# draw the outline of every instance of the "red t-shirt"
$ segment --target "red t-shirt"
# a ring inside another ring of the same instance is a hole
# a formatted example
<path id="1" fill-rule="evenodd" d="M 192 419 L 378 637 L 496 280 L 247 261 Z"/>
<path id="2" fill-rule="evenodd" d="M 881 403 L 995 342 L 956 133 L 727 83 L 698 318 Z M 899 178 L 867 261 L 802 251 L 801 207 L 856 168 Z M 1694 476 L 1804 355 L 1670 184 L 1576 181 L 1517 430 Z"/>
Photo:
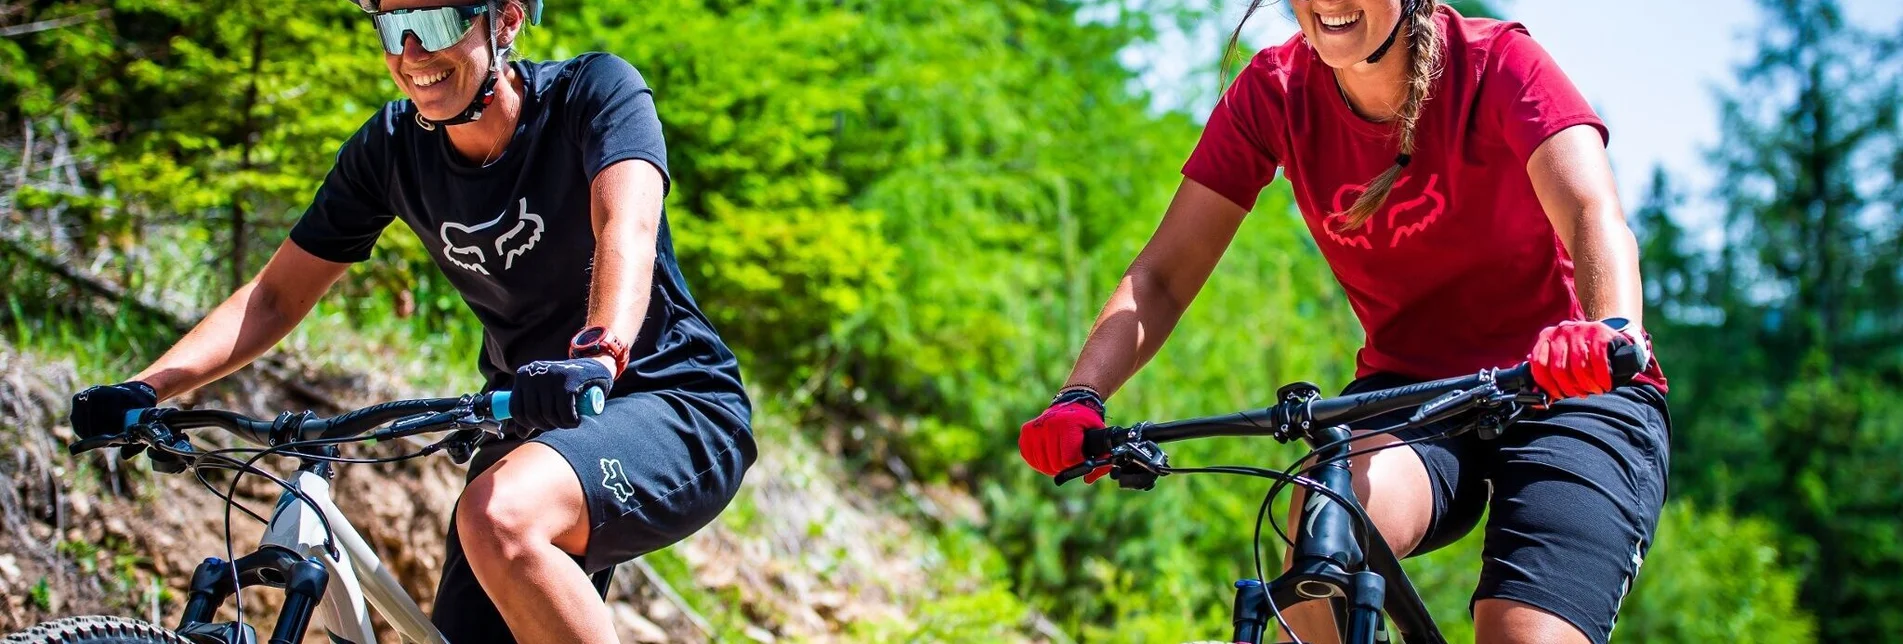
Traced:
<path id="1" fill-rule="evenodd" d="M 1567 319 L 1586 319 L 1574 290 L 1574 265 L 1539 203 L 1526 168 L 1532 152 L 1549 137 L 1573 125 L 1590 125 L 1606 136 L 1606 127 L 1565 75 L 1519 23 L 1466 18 L 1443 6 L 1438 15 L 1446 43 L 1442 72 L 1430 93 L 1417 127 L 1417 149 L 1389 198 L 1363 228 L 1340 234 L 1333 213 L 1347 211 L 1366 184 L 1392 165 L 1398 152 L 1398 128 L 1357 117 L 1340 94 L 1334 74 L 1300 34 L 1256 56 L 1218 103 L 1182 173 L 1245 208 L 1252 208 L 1261 190 L 1283 169 L 1303 217 L 1366 331 L 1365 345 L 1357 357 L 1358 375 L 1385 372 L 1420 378 L 1450 377 L 1523 362 L 1543 328 Z M 1655 363 L 1640 379 L 1664 388 L 1664 378 Z"/>

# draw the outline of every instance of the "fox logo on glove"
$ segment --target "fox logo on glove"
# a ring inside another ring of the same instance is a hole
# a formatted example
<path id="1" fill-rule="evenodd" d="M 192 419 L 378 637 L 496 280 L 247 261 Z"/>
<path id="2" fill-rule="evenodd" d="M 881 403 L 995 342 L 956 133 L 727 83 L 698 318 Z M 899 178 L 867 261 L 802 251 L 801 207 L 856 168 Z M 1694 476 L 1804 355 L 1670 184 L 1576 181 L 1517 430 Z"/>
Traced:
<path id="1" fill-rule="evenodd" d="M 484 275 L 492 275 L 486 264 L 492 256 L 487 251 L 493 247 L 494 256 L 505 262 L 501 270 L 511 269 L 515 259 L 533 249 L 542 237 L 545 227 L 544 219 L 528 211 L 527 198 L 521 198 L 516 216 L 511 219 L 507 210 L 490 221 L 467 226 L 459 223 L 445 222 L 439 227 L 439 235 L 444 242 L 443 255 L 448 262 L 463 269 Z M 482 239 L 496 231 L 504 231 L 491 243 Z"/>

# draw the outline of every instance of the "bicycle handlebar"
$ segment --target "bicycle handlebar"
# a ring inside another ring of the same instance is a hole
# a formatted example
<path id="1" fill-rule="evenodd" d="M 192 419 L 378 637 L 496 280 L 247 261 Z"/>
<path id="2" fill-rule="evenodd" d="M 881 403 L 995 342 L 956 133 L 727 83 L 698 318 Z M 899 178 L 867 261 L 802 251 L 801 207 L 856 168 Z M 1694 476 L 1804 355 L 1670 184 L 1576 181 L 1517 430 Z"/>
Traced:
<path id="1" fill-rule="evenodd" d="M 127 411 L 122 433 L 82 439 L 69 446 L 69 453 L 77 454 L 94 449 L 138 442 L 131 434 L 134 427 L 141 424 L 158 423 L 176 431 L 210 426 L 224 429 L 250 442 L 268 446 L 297 441 L 334 439 L 355 437 L 392 421 L 398 421 L 386 433 L 418 433 L 459 419 L 453 412 L 466 411 L 480 420 L 506 421 L 512 417 L 510 391 L 495 391 L 456 398 L 417 399 L 380 403 L 327 418 L 285 413 L 273 420 L 263 420 L 224 410 L 181 410 L 173 408 L 146 408 Z M 583 416 L 596 416 L 605 409 L 606 392 L 597 385 L 586 390 L 578 402 L 578 412 Z M 172 437 L 173 447 L 190 448 L 182 436 Z M 401 422 L 414 417 L 414 422 Z"/>
<path id="2" fill-rule="evenodd" d="M 1083 451 L 1087 456 L 1108 454 L 1114 446 L 1139 439 L 1160 443 L 1216 436 L 1287 436 L 1290 427 L 1328 426 L 1352 423 L 1412 407 L 1420 408 L 1409 421 L 1423 423 L 1466 408 L 1484 386 L 1505 395 L 1536 397 L 1536 403 L 1545 400 L 1532 376 L 1531 363 L 1523 363 L 1507 369 L 1488 369 L 1475 374 L 1329 398 L 1295 395 L 1264 409 L 1212 417 L 1086 430 Z M 1638 347 L 1622 337 L 1617 337 L 1608 349 L 1614 387 L 1627 385 L 1643 368 Z M 1062 485 L 1103 465 L 1093 456 L 1055 476 L 1055 484 Z"/>

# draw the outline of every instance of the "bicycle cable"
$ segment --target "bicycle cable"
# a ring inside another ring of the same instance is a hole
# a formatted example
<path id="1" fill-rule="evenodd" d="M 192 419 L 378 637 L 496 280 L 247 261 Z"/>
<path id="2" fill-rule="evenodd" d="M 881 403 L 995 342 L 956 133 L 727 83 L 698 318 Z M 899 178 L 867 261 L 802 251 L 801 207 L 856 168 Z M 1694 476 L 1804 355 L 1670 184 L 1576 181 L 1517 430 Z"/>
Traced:
<path id="1" fill-rule="evenodd" d="M 314 499 L 288 481 L 254 465 L 266 456 L 290 454 L 293 449 L 373 441 L 374 437 L 361 434 L 356 436 L 288 442 L 266 448 L 246 447 L 225 448 L 203 452 L 187 452 L 167 446 L 155 446 L 171 455 L 188 459 L 195 479 L 226 504 L 223 520 L 226 562 L 234 578 L 234 607 L 237 616 L 234 631 L 241 632 L 246 627 L 241 584 L 236 566 L 235 547 L 232 532 L 231 510 L 234 506 L 249 516 L 268 525 L 269 521 L 235 499 L 237 485 L 245 474 L 255 474 L 269 480 L 315 511 L 325 535 L 324 551 L 333 560 L 342 559 L 335 544 L 335 533 L 326 514 Z M 297 457 L 326 462 L 372 464 L 397 462 L 425 456 L 441 449 L 441 442 L 424 447 L 414 452 L 387 457 L 365 459 L 319 454 L 296 453 Z M 203 476 L 207 469 L 221 469 L 233 472 L 232 480 L 224 493 Z M 242 462 L 231 456 L 239 454 L 251 454 L 250 458 Z"/>
<path id="2" fill-rule="evenodd" d="M 1267 579 L 1261 576 L 1265 569 L 1262 564 L 1260 529 L 1265 518 L 1285 544 L 1292 546 L 1292 540 L 1282 528 L 1278 520 L 1267 516 L 1273 500 L 1289 484 L 1284 480 L 1279 479 L 1268 490 L 1258 511 L 1255 536 L 1252 542 L 1253 561 L 1259 578 Z M 1405 430 L 1409 427 L 1410 423 L 1402 423 L 1391 427 L 1355 435 L 1325 444 L 1311 450 L 1309 454 L 1329 449 L 1356 441 L 1390 434 Z M 1309 456 L 1305 455 L 1297 458 L 1296 462 L 1280 471 L 1284 476 L 1297 476 L 1297 470 Z M 1316 463 L 1307 468 L 1302 469 L 1300 475 L 1305 476 L 1314 469 L 1336 461 L 1331 458 Z"/>
<path id="3" fill-rule="evenodd" d="M 239 462 L 218 452 L 226 450 L 210 452 L 187 452 L 165 445 L 151 442 L 151 447 L 163 450 L 172 455 L 189 458 L 195 476 L 203 480 L 198 472 L 198 468 L 211 467 L 203 463 L 206 458 L 214 459 L 213 464 L 222 461 L 230 469 L 236 472 L 227 495 L 220 495 L 228 501 L 224 514 L 225 564 L 231 571 L 234 587 L 233 596 L 236 615 L 233 631 L 242 639 L 243 629 L 248 627 L 244 620 L 242 590 L 231 533 L 231 507 L 236 504 L 232 499 L 236 492 L 237 481 L 246 473 L 254 473 L 276 483 L 290 491 L 302 501 L 317 507 L 313 500 L 278 477 L 253 466 L 251 462 Z M 256 513 L 251 513 L 247 507 L 246 512 L 256 517 Z"/>
<path id="4" fill-rule="evenodd" d="M 1452 433 L 1448 430 L 1398 442 L 1349 452 L 1343 455 L 1318 461 L 1296 472 L 1308 455 L 1300 457 L 1281 473 L 1290 478 L 1273 477 L 1275 482 L 1265 496 L 1259 508 L 1252 540 L 1252 551 L 1257 579 L 1266 580 L 1265 569 L 1262 565 L 1261 543 L 1262 525 L 1265 518 L 1282 541 L 1292 548 L 1294 543 L 1281 526 L 1278 517 L 1267 515 L 1273 499 L 1290 484 L 1298 485 L 1313 492 L 1325 492 L 1324 497 L 1351 508 L 1341 496 L 1307 476 L 1317 469 L 1361 455 L 1440 438 Z M 1365 432 L 1327 443 L 1312 449 L 1310 454 L 1367 439 L 1397 433 L 1416 426 L 1411 422 L 1404 422 L 1382 429 Z M 1302 640 L 1287 623 L 1271 595 L 1265 593 L 1266 602 L 1280 624 L 1296 644 L 1302 644 Z M 1366 543 L 1365 525 L 1358 520 L 1355 525 L 1358 543 Z M 1357 518 L 1363 518 L 1365 514 L 1357 513 Z"/>
<path id="5" fill-rule="evenodd" d="M 1321 485 L 1320 482 L 1303 476 L 1292 476 L 1273 470 L 1243 466 L 1213 466 L 1198 468 L 1173 468 L 1166 471 L 1172 474 L 1185 473 L 1222 473 L 1252 476 L 1274 480 L 1282 484 L 1294 484 L 1313 490 L 1349 508 L 1347 498 L 1340 493 Z M 1265 592 L 1265 601 L 1269 606 L 1277 621 L 1294 639 L 1295 644 L 1303 644 L 1302 640 L 1287 626 L 1287 622 L 1276 604 L 1272 595 Z M 1365 539 L 1365 525 L 1357 521 L 1354 527 L 1357 539 Z M 1258 581 L 1266 578 L 1260 564 L 1258 548 L 1257 552 L 1256 573 Z M 1255 529 L 1255 542 L 1259 543 L 1261 526 L 1259 521 Z"/>
<path id="6" fill-rule="evenodd" d="M 235 462 L 228 454 L 253 454 L 243 465 L 246 469 L 235 475 L 229 487 L 229 495 L 224 497 L 233 504 L 238 480 L 246 473 L 259 473 L 286 490 L 315 511 L 325 535 L 324 552 L 334 560 L 341 559 L 335 544 L 335 533 L 325 512 L 312 498 L 286 481 L 255 467 L 255 463 L 267 456 L 290 455 L 299 458 L 332 463 L 387 463 L 421 457 L 433 451 L 428 446 L 412 453 L 373 459 L 362 459 L 298 452 L 293 449 L 346 444 L 371 440 L 370 436 L 360 434 L 356 436 L 286 442 L 265 448 L 249 447 L 227 448 L 205 452 L 205 456 L 213 456 Z M 231 550 L 229 517 L 229 504 L 226 513 L 226 527 L 227 551 Z"/>
<path id="7" fill-rule="evenodd" d="M 291 448 L 336 445 L 367 440 L 367 436 L 359 436 L 289 442 L 265 448 L 241 447 L 216 450 L 204 454 L 231 462 L 237 462 L 224 454 L 255 452 L 234 475 L 228 489 L 227 500 L 235 497 L 237 484 L 245 473 L 255 473 L 275 483 L 313 510 L 325 535 L 323 547 L 327 556 L 333 561 L 342 559 L 335 543 L 335 532 L 324 509 L 309 495 L 289 482 L 256 467 L 255 463 L 267 456 L 287 453 Z M 224 536 L 228 563 L 233 569 L 236 578 L 234 543 L 231 530 L 231 508 L 234 503 L 227 505 L 223 518 Z M 240 627 L 243 623 L 242 588 L 233 592 Z M 298 457 L 311 457 L 315 460 L 330 461 L 344 461 L 343 457 L 332 457 L 327 455 L 298 453 Z M 424 453 L 420 451 L 403 458 L 413 458 Z"/>

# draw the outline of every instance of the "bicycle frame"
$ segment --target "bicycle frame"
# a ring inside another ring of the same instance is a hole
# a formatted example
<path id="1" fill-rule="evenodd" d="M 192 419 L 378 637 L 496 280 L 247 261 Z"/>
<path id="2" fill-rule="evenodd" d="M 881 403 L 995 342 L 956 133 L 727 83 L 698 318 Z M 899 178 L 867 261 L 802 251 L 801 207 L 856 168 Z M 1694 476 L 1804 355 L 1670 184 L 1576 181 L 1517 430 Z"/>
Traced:
<path id="1" fill-rule="evenodd" d="M 1304 503 L 1288 569 L 1266 585 L 1254 579 L 1237 581 L 1233 623 L 1236 629 L 1232 642 L 1259 644 L 1267 626 L 1269 601 L 1281 609 L 1309 600 L 1329 600 L 1343 643 L 1356 644 L 1386 641 L 1380 637 L 1384 609 L 1405 643 L 1414 644 L 1446 644 L 1416 589 L 1408 579 L 1398 559 L 1374 525 L 1363 523 L 1365 539 L 1358 541 L 1349 527 L 1364 513 L 1354 512 L 1322 494 L 1310 493 Z M 1309 431 L 1303 437 L 1312 449 L 1334 444 L 1332 449 L 1312 453 L 1317 460 L 1336 459 L 1351 450 L 1342 440 L 1351 435 L 1347 427 L 1335 426 Z M 1345 461 L 1334 461 L 1311 476 L 1324 486 L 1358 503 L 1353 491 L 1352 472 Z"/>
<path id="2" fill-rule="evenodd" d="M 300 642 L 313 612 L 320 614 L 330 641 L 363 644 L 376 643 L 368 610 L 371 606 L 407 641 L 433 644 L 448 643 L 332 501 L 329 492 L 330 469 L 325 463 L 307 462 L 289 482 L 312 501 L 314 508 L 286 490 L 280 497 L 256 552 L 229 563 L 213 558 L 201 564 L 193 575 L 191 596 L 179 628 L 180 634 L 206 636 L 214 641 L 230 639 L 226 625 L 209 623 L 218 606 L 239 588 L 260 585 L 284 588 L 288 595 L 270 642 Z M 326 547 L 326 534 L 320 510 L 336 540 L 336 557 Z"/>

